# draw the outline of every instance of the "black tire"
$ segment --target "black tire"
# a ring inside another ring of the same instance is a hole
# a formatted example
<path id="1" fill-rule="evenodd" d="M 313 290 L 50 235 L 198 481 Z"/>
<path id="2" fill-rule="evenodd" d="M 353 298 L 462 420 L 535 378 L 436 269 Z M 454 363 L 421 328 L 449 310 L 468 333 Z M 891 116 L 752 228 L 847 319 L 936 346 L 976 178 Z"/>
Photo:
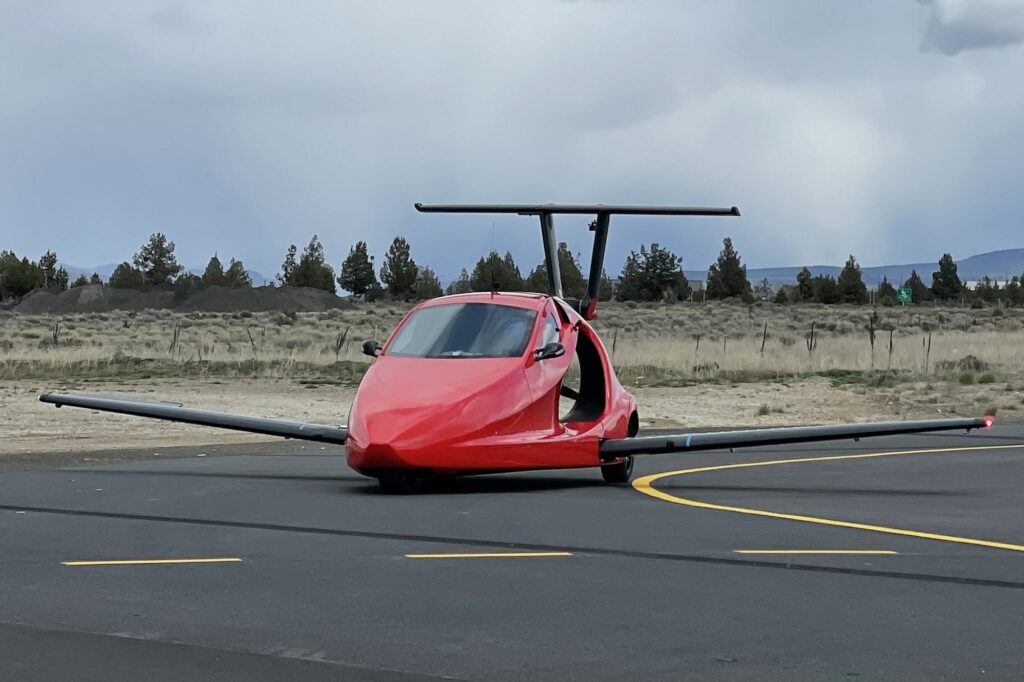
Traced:
<path id="1" fill-rule="evenodd" d="M 631 480 L 633 469 L 633 456 L 628 456 L 623 458 L 621 462 L 614 464 L 605 465 L 601 466 L 602 477 L 606 483 L 615 484 L 622 484 L 627 483 Z"/>
<path id="2" fill-rule="evenodd" d="M 402 471 L 391 471 L 393 472 L 382 473 L 378 478 L 379 490 L 382 494 L 397 495 L 402 495 L 414 492 L 416 483 L 416 478 L 410 472 Z"/>
<path id="3" fill-rule="evenodd" d="M 605 465 L 601 467 L 602 476 L 605 482 L 611 484 L 620 484 L 629 483 L 632 477 L 634 460 L 633 456 L 627 456 L 620 462 L 616 464 Z M 637 412 L 633 412 L 629 420 L 627 437 L 632 438 L 639 434 L 639 420 Z"/>

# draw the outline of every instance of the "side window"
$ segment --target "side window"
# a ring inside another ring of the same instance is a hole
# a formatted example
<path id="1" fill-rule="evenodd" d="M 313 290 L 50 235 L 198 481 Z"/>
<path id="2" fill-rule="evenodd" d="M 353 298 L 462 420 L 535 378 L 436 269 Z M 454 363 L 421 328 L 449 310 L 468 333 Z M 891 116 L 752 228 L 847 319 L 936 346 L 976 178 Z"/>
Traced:
<path id="1" fill-rule="evenodd" d="M 546 318 L 544 331 L 542 339 L 542 346 L 546 345 L 553 342 L 559 342 L 560 338 L 559 327 L 556 321 L 554 312 L 549 311 Z"/>

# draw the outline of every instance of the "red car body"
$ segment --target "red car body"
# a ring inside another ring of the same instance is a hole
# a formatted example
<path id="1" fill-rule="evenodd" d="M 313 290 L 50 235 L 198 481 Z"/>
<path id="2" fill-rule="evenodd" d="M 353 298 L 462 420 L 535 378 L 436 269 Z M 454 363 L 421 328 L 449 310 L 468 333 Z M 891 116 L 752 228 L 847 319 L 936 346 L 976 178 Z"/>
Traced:
<path id="1" fill-rule="evenodd" d="M 57 393 L 38 396 L 41 402 L 347 446 L 347 463 L 358 472 L 378 479 L 382 493 L 410 493 L 417 478 L 538 469 L 599 467 L 606 483 L 623 484 L 630 480 L 635 456 L 951 430 L 989 428 L 993 418 L 900 421 L 637 436 L 639 424 L 635 398 L 620 385 L 601 341 L 587 321 L 595 316 L 609 223 L 612 215 L 740 216 L 738 208 L 712 208 L 588 205 L 415 205 L 418 211 L 428 213 L 500 213 L 539 216 L 550 295 L 517 293 L 476 293 L 442 297 L 421 303 L 404 316 L 383 347 L 368 340 L 362 350 L 376 358 L 361 382 L 348 417 L 347 427 L 198 410 L 178 404 L 124 397 Z M 578 301 L 564 299 L 553 219 L 556 214 L 595 214 L 590 227 L 594 240 L 586 294 Z M 568 412 L 560 417 L 560 396 L 576 401 Z M 577 379 L 578 391 L 564 384 Z"/>
<path id="2" fill-rule="evenodd" d="M 545 295 L 517 293 L 476 293 L 442 297 L 421 303 L 405 315 L 362 380 L 348 417 L 347 461 L 354 470 L 376 477 L 398 470 L 421 475 L 449 475 L 520 470 L 595 467 L 610 463 L 599 458 L 600 440 L 635 435 L 638 425 L 635 397 L 621 386 L 595 329 L 560 299 Z M 517 357 L 390 357 L 389 348 L 410 317 L 423 308 L 469 303 L 510 306 L 535 312 L 534 324 L 523 354 Z M 589 375 L 580 385 L 591 384 L 583 401 L 591 403 L 559 420 L 559 401 L 563 378 L 578 352 L 582 371 Z M 555 321 L 564 355 L 536 360 L 535 351 L 542 347 L 548 319 Z"/>

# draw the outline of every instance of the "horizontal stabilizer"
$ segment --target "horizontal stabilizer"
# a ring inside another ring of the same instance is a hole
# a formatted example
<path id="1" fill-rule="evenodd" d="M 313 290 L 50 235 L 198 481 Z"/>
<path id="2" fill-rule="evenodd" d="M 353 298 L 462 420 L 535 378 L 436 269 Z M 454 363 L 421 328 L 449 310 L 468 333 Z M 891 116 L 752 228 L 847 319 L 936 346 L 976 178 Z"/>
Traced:
<path id="1" fill-rule="evenodd" d="M 740 216 L 739 209 L 734 206 L 727 208 L 654 206 L 609 205 L 597 204 L 592 205 L 526 204 L 428 204 L 416 203 L 415 208 L 421 212 L 456 213 L 508 213 L 522 215 L 563 214 L 645 215 L 719 216 Z"/>
<path id="2" fill-rule="evenodd" d="M 74 394 L 46 394 L 38 396 L 40 401 L 60 407 L 64 405 L 137 416 L 290 438 L 338 444 L 344 444 L 347 437 L 347 429 L 340 427 L 222 413 L 186 408 L 178 404 L 114 397 Z"/>
<path id="3" fill-rule="evenodd" d="M 607 440 L 602 442 L 599 449 L 601 458 L 606 460 L 632 455 L 666 454 L 670 453 L 834 440 L 951 430 L 969 430 L 991 427 L 992 417 L 976 418 L 946 419 L 789 427 L 698 433 L 688 433 Z"/>

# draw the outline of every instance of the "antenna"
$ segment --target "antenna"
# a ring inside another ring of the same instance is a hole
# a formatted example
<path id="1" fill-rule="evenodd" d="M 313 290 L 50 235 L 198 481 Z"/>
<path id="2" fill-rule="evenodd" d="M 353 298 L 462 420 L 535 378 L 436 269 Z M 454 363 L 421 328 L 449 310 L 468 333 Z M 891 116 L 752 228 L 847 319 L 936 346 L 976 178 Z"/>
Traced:
<path id="1" fill-rule="evenodd" d="M 634 205 L 562 205 L 550 204 L 528 205 L 506 204 L 439 204 L 429 205 L 416 203 L 415 207 L 420 213 L 508 213 L 522 215 L 534 215 L 539 217 L 550 294 L 564 300 L 553 218 L 554 214 L 594 214 L 597 218 L 589 225 L 594 237 L 587 291 L 582 300 L 571 303 L 587 321 L 596 317 L 597 298 L 611 215 L 618 215 L 740 216 L 739 209 L 734 206 L 727 208 L 638 206 Z"/>

